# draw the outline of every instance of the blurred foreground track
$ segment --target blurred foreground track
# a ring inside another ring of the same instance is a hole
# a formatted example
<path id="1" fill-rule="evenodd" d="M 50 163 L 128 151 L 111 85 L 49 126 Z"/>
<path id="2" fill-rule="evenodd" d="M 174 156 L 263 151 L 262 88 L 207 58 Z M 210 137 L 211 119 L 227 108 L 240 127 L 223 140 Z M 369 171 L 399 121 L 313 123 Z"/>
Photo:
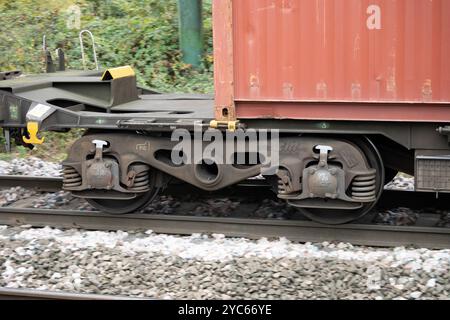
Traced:
<path id="1" fill-rule="evenodd" d="M 194 233 L 211 234 L 223 234 L 229 237 L 241 237 L 253 239 L 267 238 L 272 239 L 283 237 L 296 242 L 313 242 L 334 241 L 351 243 L 357 245 L 388 247 L 403 246 L 411 246 L 437 249 L 450 248 L 450 228 L 390 226 L 371 224 L 350 224 L 335 226 L 318 224 L 310 221 L 288 220 L 195 217 L 187 216 L 136 214 L 114 216 L 99 212 L 87 211 L 73 211 L 53 209 L 39 209 L 2 207 L 0 211 L 0 225 L 8 225 L 12 226 L 29 225 L 36 227 L 75 228 L 90 230 L 143 230 L 152 230 L 156 233 L 183 235 L 190 235 Z M 430 215 L 431 219 L 439 220 L 437 215 Z"/>
<path id="2" fill-rule="evenodd" d="M 71 293 L 63 292 L 41 291 L 42 290 L 26 289 L 0 288 L 0 300 L 144 300 L 144 298 L 138 298 L 119 296 L 100 295 L 92 294 Z M 146 297 L 145 300 L 149 300 Z"/>

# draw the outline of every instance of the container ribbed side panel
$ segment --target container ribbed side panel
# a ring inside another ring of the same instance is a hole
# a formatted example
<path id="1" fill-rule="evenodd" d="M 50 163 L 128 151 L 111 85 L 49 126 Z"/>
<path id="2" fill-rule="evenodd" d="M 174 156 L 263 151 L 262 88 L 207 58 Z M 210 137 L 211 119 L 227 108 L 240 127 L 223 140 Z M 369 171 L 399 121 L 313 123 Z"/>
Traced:
<path id="1" fill-rule="evenodd" d="M 444 0 L 233 0 L 234 95 L 236 101 L 301 101 L 306 100 L 339 101 L 428 102 L 450 102 L 450 1 Z"/>

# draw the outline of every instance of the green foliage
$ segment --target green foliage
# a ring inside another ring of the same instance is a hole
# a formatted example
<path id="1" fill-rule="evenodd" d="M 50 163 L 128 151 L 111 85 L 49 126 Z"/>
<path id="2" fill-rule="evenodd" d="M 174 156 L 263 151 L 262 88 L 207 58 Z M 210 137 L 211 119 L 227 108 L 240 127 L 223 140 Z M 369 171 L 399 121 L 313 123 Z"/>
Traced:
<path id="1" fill-rule="evenodd" d="M 14 158 L 22 158 L 30 156 L 33 156 L 50 161 L 57 162 L 61 161 L 65 159 L 68 151 L 73 142 L 80 138 L 84 134 L 84 129 L 73 129 L 67 133 L 51 132 L 45 132 L 42 134 L 46 141 L 41 145 L 37 145 L 31 150 L 28 148 L 12 143 L 12 149 L 11 153 L 6 153 L 4 142 L 3 133 L 0 132 L 2 139 L 0 146 L 0 160 L 10 160 Z"/>
<path id="2" fill-rule="evenodd" d="M 0 153 L 0 161 L 9 161 L 13 159 L 14 158 L 13 154 L 9 153 L 2 153 L 4 152 Z"/>
<path id="3" fill-rule="evenodd" d="M 178 42 L 178 9 L 176 0 L 165 1 L 161 0 L 77 0 L 73 1 L 59 0 L 42 1 L 38 0 L 0 0 L 0 70 L 20 69 L 27 73 L 36 73 L 44 71 L 42 48 L 42 36 L 46 35 L 48 48 L 54 50 L 59 47 L 64 48 L 70 69 L 82 69 L 81 55 L 78 34 L 80 30 L 72 28 L 68 22 L 70 18 L 67 8 L 76 4 L 81 10 L 81 29 L 88 29 L 95 35 L 98 58 L 102 68 L 130 65 L 136 70 L 138 79 L 141 84 L 158 89 L 164 92 L 213 92 L 212 62 L 211 0 L 204 0 L 205 52 L 202 68 L 196 70 L 181 61 Z M 86 36 L 85 43 L 88 60 L 93 61 L 90 48 L 91 42 Z M 88 66 L 92 70 L 95 65 L 91 61 Z"/>
<path id="4" fill-rule="evenodd" d="M 45 137 L 45 142 L 41 145 L 36 145 L 33 150 L 26 149 L 26 156 L 34 156 L 42 159 L 46 159 L 51 161 L 58 162 L 63 160 L 66 158 L 67 152 L 73 143 L 83 135 L 84 131 L 83 129 L 73 129 L 66 133 L 48 132 L 43 133 L 43 137 Z M 21 156 L 20 152 L 18 156 Z"/>

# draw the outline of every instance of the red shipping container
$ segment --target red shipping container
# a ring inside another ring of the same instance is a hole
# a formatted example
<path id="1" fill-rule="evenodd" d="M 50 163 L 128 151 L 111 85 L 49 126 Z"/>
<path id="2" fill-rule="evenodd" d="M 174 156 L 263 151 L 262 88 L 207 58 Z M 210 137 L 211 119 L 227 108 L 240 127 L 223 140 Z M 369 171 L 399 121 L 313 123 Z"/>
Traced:
<path id="1" fill-rule="evenodd" d="M 231 120 L 243 118 L 277 118 L 334 120 L 417 121 L 450 122 L 450 0 L 213 0 L 216 104 L 216 119 L 221 120 Z"/>

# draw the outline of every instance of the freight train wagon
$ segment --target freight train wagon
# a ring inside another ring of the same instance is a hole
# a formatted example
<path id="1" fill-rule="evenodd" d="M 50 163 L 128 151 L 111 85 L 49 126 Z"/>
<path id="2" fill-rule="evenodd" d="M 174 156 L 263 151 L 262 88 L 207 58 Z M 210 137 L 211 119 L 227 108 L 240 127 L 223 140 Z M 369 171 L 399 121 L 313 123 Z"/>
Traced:
<path id="1" fill-rule="evenodd" d="M 277 195 L 315 221 L 332 224 L 345 223 L 361 218 L 372 209 L 382 193 L 384 184 L 399 171 L 415 175 L 416 191 L 450 192 L 450 0 L 213 0 L 213 17 L 215 76 L 215 96 L 157 94 L 137 86 L 134 72 L 128 67 L 107 70 L 103 75 L 96 73 L 58 73 L 51 75 L 28 77 L 0 82 L 3 127 L 10 137 L 24 138 L 23 144 L 42 143 L 37 131 L 87 128 L 86 134 L 72 146 L 64 165 L 64 189 L 87 200 L 96 207 L 109 213 L 125 213 L 137 210 L 154 199 L 159 190 L 175 179 L 209 191 L 221 189 L 262 173 Z M 182 136 L 198 142 L 178 150 Z M 231 143 L 216 144 L 211 153 L 211 141 L 232 139 Z M 231 153 L 225 150 L 230 144 L 238 151 Z"/>

